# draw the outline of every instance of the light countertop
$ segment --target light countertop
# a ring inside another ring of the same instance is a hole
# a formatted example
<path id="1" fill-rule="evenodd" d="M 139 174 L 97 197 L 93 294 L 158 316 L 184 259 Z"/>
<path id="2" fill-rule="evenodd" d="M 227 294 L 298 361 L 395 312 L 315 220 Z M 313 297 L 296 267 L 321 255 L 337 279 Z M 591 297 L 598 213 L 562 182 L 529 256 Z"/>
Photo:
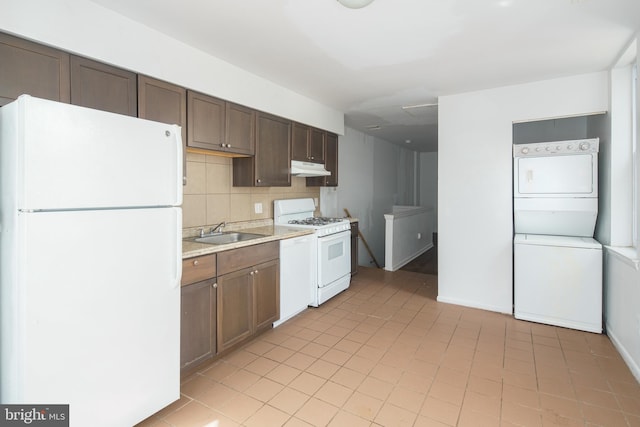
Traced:
<path id="1" fill-rule="evenodd" d="M 249 240 L 219 245 L 200 243 L 195 242 L 187 237 L 182 241 L 182 255 L 183 259 L 209 254 L 252 245 L 296 237 L 311 234 L 315 231 L 311 229 L 298 229 L 286 226 L 268 225 L 264 225 L 250 228 L 243 228 L 237 231 L 262 235 L 265 237 Z"/>

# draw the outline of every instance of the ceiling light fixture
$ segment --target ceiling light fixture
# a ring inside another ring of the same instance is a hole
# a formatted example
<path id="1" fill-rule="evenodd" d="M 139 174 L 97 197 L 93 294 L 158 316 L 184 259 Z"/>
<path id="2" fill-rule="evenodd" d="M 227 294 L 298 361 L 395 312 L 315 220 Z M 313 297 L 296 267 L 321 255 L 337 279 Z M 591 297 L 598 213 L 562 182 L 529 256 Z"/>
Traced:
<path id="1" fill-rule="evenodd" d="M 359 9 L 364 7 L 368 5 L 374 1 L 372 0 L 338 0 L 339 3 L 348 8 L 355 9 Z"/>

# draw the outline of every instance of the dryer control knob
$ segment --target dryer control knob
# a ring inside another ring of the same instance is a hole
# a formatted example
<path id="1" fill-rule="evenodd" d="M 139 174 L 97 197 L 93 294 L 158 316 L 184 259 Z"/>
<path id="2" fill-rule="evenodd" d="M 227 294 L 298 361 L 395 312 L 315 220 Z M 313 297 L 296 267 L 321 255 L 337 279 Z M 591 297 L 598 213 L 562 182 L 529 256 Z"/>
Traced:
<path id="1" fill-rule="evenodd" d="M 528 154 L 529 152 L 529 148 L 525 147 L 523 149 L 522 147 L 521 153 L 524 154 Z"/>
<path id="2" fill-rule="evenodd" d="M 579 146 L 580 150 L 582 150 L 584 151 L 589 149 L 590 148 L 590 144 L 587 142 L 582 142 Z"/>

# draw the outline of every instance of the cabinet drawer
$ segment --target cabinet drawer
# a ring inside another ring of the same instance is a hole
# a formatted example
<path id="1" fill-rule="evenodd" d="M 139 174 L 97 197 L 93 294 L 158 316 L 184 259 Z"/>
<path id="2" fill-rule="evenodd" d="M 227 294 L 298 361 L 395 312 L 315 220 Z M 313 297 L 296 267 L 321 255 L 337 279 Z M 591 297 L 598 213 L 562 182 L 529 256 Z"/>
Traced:
<path id="1" fill-rule="evenodd" d="M 182 262 L 182 285 L 194 283 L 211 278 L 216 277 L 216 254 L 207 255 L 193 258 L 185 259 Z"/>
<path id="2" fill-rule="evenodd" d="M 219 271 L 219 275 L 223 275 L 235 271 L 262 263 L 271 260 L 279 258 L 279 242 L 275 241 L 242 248 L 235 249 L 218 253 Z"/>

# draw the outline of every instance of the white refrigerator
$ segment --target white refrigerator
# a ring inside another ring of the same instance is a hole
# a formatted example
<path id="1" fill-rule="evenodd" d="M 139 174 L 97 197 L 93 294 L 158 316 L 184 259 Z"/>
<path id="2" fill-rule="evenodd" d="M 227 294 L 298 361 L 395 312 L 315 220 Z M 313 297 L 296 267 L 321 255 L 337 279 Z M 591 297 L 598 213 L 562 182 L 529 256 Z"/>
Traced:
<path id="1" fill-rule="evenodd" d="M 182 159 L 180 127 L 24 96 L 0 109 L 0 404 L 69 404 L 70 426 L 126 426 L 136 424 L 179 398 Z"/>

